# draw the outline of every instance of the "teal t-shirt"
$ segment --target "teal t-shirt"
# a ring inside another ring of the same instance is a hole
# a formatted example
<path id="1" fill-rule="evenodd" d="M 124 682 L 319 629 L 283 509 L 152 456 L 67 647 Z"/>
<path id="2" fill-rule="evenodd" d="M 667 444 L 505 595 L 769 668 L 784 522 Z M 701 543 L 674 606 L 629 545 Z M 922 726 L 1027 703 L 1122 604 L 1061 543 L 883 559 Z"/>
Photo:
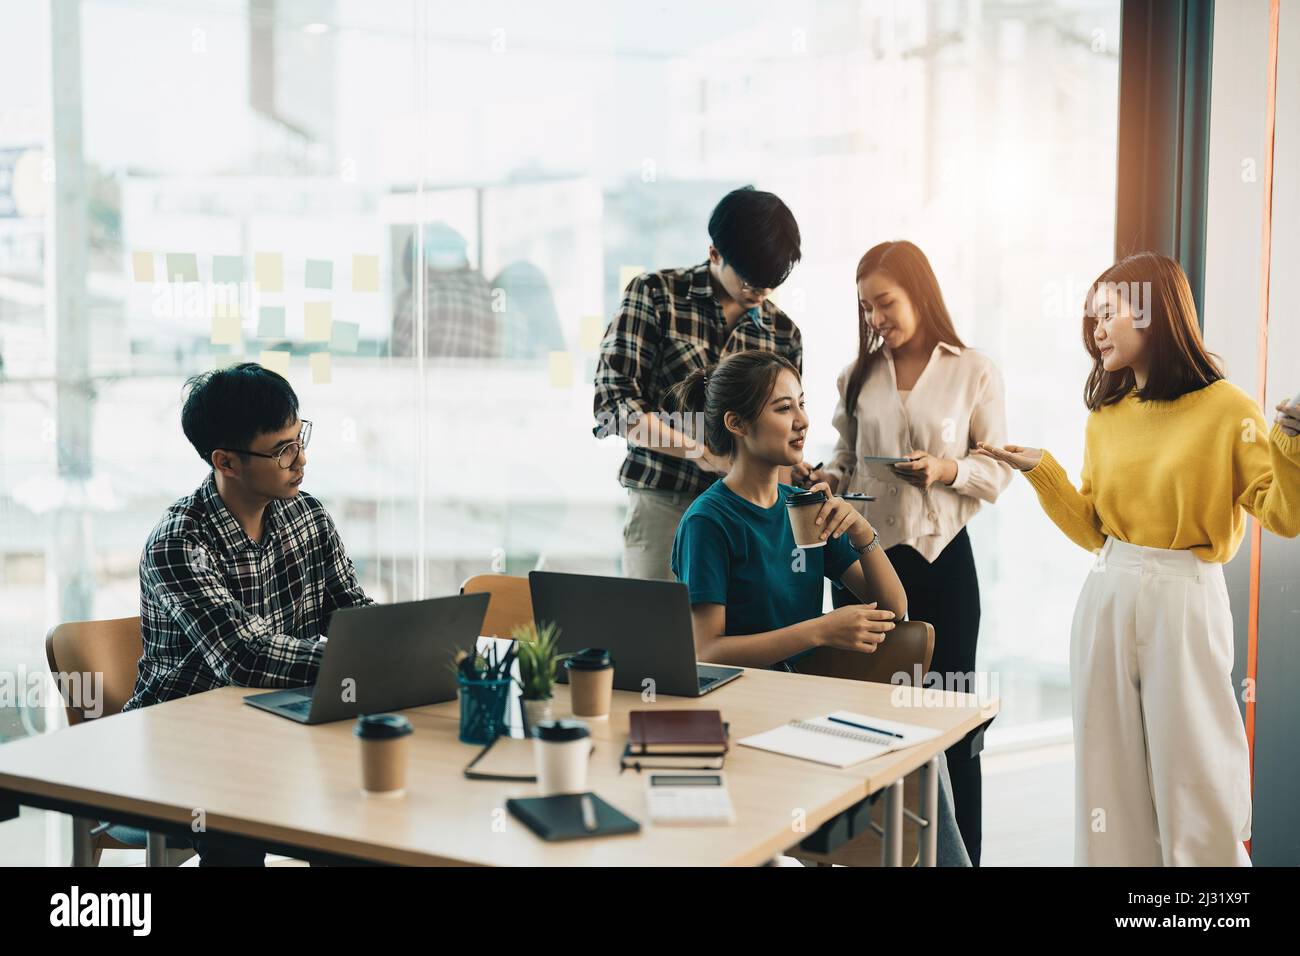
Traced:
<path id="1" fill-rule="evenodd" d="M 726 635 L 761 633 L 793 625 L 822 615 L 825 577 L 836 582 L 859 557 L 846 534 L 818 548 L 797 549 L 786 511 L 786 499 L 800 488 L 778 484 L 778 500 L 771 508 L 762 508 L 736 494 L 720 479 L 698 496 L 688 508 L 677 528 L 670 565 L 677 579 L 688 586 L 690 603 L 725 604 L 725 630 Z"/>

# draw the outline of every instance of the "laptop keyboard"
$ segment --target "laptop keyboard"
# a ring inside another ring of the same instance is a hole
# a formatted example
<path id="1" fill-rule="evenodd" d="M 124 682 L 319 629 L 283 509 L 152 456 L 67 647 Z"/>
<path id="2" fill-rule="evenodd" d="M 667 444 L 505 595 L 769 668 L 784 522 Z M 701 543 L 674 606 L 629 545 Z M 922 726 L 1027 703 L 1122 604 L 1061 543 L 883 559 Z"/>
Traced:
<path id="1" fill-rule="evenodd" d="M 307 714 L 310 710 L 312 701 L 309 699 L 305 699 L 279 705 L 279 709 L 299 714 Z"/>
<path id="2" fill-rule="evenodd" d="M 718 682 L 722 678 L 714 676 L 698 676 L 699 688 L 702 690 Z"/>

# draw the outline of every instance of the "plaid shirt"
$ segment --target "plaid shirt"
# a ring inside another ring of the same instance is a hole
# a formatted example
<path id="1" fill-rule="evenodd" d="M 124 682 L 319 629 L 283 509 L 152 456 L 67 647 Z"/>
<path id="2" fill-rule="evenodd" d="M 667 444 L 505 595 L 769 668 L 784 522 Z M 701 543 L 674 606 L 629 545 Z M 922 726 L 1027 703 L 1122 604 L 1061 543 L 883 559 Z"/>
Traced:
<path id="1" fill-rule="evenodd" d="M 220 499 L 211 473 L 197 491 L 173 504 L 148 538 L 140 563 L 142 650 L 134 693 L 123 708 L 129 710 L 223 686 L 282 687 L 306 685 L 314 681 L 325 645 L 319 641 L 335 608 L 375 603 L 364 594 L 330 517 L 318 500 L 302 493 L 289 500 L 270 502 L 265 511 L 262 541 L 254 543 Z"/>
<path id="2" fill-rule="evenodd" d="M 595 377 L 594 413 L 598 423 L 593 430 L 598 439 L 612 433 L 623 435 L 638 415 L 664 410 L 666 393 L 694 369 L 716 364 L 723 356 L 749 348 L 780 352 L 802 371 L 801 333 L 791 319 L 768 300 L 743 316 L 728 335 L 722 307 L 714 294 L 707 261 L 697 266 L 642 274 L 628 283 L 620 310 L 603 335 Z M 620 471 L 620 482 L 624 487 L 700 493 L 719 477 L 700 470 L 695 463 L 630 444 Z"/>
<path id="3" fill-rule="evenodd" d="M 499 315 L 492 310 L 492 292 L 485 279 L 475 270 L 467 267 L 459 269 L 430 269 L 426 271 L 425 298 L 425 354 L 429 357 L 496 357 L 500 350 Z M 414 355 L 414 290 L 409 288 L 400 293 L 396 304 L 391 344 L 393 356 Z"/>

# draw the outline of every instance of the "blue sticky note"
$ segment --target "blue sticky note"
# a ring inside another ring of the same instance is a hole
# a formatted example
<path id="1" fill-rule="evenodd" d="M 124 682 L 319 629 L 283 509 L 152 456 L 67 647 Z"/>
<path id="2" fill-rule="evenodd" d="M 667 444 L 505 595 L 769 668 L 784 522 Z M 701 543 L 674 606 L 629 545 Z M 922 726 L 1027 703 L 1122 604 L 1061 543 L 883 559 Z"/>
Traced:
<path id="1" fill-rule="evenodd" d="M 244 276 L 244 266 L 242 257 L 236 256 L 214 255 L 212 269 L 213 281 L 218 283 L 241 282 Z"/>
<path id="2" fill-rule="evenodd" d="M 321 260 L 307 259 L 306 263 L 305 284 L 308 289 L 332 289 L 332 281 L 333 263 L 329 260 Z"/>
<path id="3" fill-rule="evenodd" d="M 166 271 L 166 281 L 198 282 L 197 256 L 193 253 L 167 253 L 165 257 Z"/>
<path id="4" fill-rule="evenodd" d="M 285 334 L 285 308 L 281 306 L 264 306 L 260 308 L 257 334 L 259 338 L 283 338 Z"/>
<path id="5" fill-rule="evenodd" d="M 330 344 L 330 351 L 355 353 L 358 347 L 359 333 L 359 323 L 347 322 L 335 320 L 333 323 Z"/>

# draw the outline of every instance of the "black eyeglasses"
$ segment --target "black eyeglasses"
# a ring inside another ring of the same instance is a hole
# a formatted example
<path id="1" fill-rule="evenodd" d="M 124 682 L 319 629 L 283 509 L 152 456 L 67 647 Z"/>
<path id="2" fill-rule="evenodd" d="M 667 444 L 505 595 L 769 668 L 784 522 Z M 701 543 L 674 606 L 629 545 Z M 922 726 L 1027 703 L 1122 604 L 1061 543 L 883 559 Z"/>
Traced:
<path id="1" fill-rule="evenodd" d="M 301 450 L 306 448 L 310 439 L 313 424 L 307 420 L 301 420 L 302 429 L 298 440 L 287 443 L 275 454 L 262 453 L 249 450 L 231 449 L 222 449 L 243 454 L 275 460 L 281 469 L 290 469 L 297 463 Z"/>
<path id="2" fill-rule="evenodd" d="M 725 264 L 730 266 L 740 283 L 741 291 L 747 294 L 761 294 L 766 295 L 774 291 L 773 288 L 754 285 L 746 281 L 742 275 L 729 262 Z"/>

